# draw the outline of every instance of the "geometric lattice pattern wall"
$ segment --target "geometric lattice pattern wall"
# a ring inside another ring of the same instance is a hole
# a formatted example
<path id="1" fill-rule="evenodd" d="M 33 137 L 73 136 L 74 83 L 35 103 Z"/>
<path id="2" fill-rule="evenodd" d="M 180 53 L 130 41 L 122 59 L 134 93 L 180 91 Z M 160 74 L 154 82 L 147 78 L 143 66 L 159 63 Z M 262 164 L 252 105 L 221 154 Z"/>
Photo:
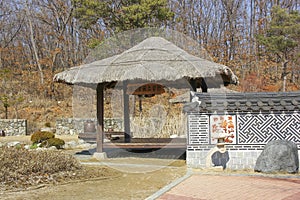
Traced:
<path id="1" fill-rule="evenodd" d="M 190 113 L 188 116 L 188 130 L 188 144 L 209 144 L 209 116 L 198 113 Z"/>
<path id="2" fill-rule="evenodd" d="M 287 114 L 255 114 L 237 115 L 237 118 L 238 144 L 265 144 L 273 140 L 283 139 L 292 141 L 297 144 L 300 144 L 300 113 L 291 113 Z"/>

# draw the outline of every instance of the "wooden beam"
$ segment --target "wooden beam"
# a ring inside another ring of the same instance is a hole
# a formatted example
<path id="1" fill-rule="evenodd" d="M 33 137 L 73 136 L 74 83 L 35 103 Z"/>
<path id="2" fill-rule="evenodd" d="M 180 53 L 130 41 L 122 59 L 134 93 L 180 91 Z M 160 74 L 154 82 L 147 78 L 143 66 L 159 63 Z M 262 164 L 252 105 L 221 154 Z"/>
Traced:
<path id="1" fill-rule="evenodd" d="M 129 101 L 129 95 L 127 93 L 127 87 L 128 83 L 129 82 L 125 81 L 123 83 L 123 94 L 124 102 L 123 100 L 124 106 L 123 112 L 124 110 L 124 122 L 125 142 L 129 143 L 131 139 L 130 122 L 130 118 Z"/>
<path id="2" fill-rule="evenodd" d="M 102 83 L 98 83 L 96 91 L 97 91 L 97 122 L 98 120 L 97 129 L 97 134 L 96 139 L 97 145 L 96 152 L 101 153 L 103 152 L 103 142 L 104 124 L 104 88 L 104 84 Z"/>

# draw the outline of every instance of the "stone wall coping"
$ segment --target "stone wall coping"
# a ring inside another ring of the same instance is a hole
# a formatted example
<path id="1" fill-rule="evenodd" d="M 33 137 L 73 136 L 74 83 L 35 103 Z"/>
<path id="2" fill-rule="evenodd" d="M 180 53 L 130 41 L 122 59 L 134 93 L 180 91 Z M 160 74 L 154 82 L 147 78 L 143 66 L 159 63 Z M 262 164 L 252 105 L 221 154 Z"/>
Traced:
<path id="1" fill-rule="evenodd" d="M 224 94 L 218 93 L 195 93 L 201 103 L 196 109 L 195 111 L 204 113 L 225 112 L 269 112 L 296 111 L 300 111 L 300 91 L 294 92 L 279 92 L 277 93 L 273 92 L 265 93 L 267 92 L 253 93 L 228 93 Z"/>

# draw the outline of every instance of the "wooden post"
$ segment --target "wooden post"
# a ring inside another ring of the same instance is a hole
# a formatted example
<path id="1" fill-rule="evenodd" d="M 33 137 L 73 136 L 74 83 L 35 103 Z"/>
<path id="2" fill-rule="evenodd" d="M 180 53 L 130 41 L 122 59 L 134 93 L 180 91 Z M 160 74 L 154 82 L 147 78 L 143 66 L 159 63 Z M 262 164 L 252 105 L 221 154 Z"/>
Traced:
<path id="1" fill-rule="evenodd" d="M 97 119 L 98 123 L 97 128 L 97 138 L 96 136 L 97 145 L 96 152 L 101 153 L 103 152 L 103 144 L 104 122 L 103 124 L 104 120 L 104 84 L 102 83 L 98 83 L 96 91 L 97 91 Z"/>
<path id="2" fill-rule="evenodd" d="M 124 105 L 124 126 L 125 138 L 125 142 L 128 143 L 130 142 L 131 138 L 130 124 L 130 120 L 129 103 L 129 95 L 127 93 L 127 83 L 128 85 L 127 81 L 123 81 L 123 93 L 124 103 L 123 101 Z"/>
<path id="3" fill-rule="evenodd" d="M 197 84 L 195 79 L 190 79 L 190 81 L 189 81 L 192 91 L 196 92 L 197 90 Z"/>
<path id="4" fill-rule="evenodd" d="M 204 78 L 202 78 L 201 81 L 201 88 L 203 93 L 207 93 L 208 89 L 208 87 Z"/>
<path id="5" fill-rule="evenodd" d="M 191 79 L 190 78 L 189 83 L 191 87 L 191 91 L 196 92 L 197 91 L 197 87 L 196 80 L 195 79 Z M 191 101 L 193 97 L 191 93 L 190 94 L 190 101 Z"/>
<path id="6" fill-rule="evenodd" d="M 139 111 L 141 114 L 142 110 L 142 97 L 143 96 L 139 95 Z"/>

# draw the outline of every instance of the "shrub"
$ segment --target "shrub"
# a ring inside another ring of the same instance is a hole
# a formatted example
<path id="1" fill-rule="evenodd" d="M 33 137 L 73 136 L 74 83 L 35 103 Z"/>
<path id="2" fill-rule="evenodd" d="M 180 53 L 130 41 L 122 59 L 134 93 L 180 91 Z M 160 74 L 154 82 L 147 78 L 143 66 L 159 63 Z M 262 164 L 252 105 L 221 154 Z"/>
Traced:
<path id="1" fill-rule="evenodd" d="M 33 135 L 32 133 L 31 140 L 31 141 L 33 144 L 42 143 L 42 142 L 55 137 L 55 135 L 53 133 L 45 131 L 39 131 L 35 132 Z"/>
<path id="2" fill-rule="evenodd" d="M 42 142 L 41 146 L 44 147 L 49 147 L 54 146 L 58 149 L 61 149 L 65 143 L 64 140 L 57 138 L 51 138 L 47 140 Z"/>
<path id="3" fill-rule="evenodd" d="M 43 125 L 45 125 L 45 127 L 51 127 L 51 123 L 49 122 L 47 122 Z"/>

